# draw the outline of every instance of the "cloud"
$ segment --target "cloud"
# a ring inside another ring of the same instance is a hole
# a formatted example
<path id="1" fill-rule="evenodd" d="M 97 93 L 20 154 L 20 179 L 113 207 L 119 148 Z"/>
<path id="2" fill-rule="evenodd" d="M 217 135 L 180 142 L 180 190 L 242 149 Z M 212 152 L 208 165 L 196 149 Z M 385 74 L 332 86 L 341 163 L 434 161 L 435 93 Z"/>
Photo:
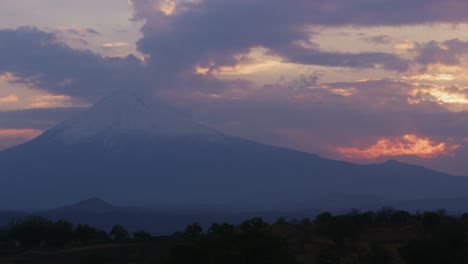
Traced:
<path id="1" fill-rule="evenodd" d="M 345 1 L 341 0 L 323 1 L 297 1 L 293 4 L 277 0 L 250 1 L 246 0 L 230 1 L 207 0 L 203 1 L 175 1 L 175 10 L 167 16 L 161 7 L 166 1 L 145 0 L 141 1 L 132 1 L 136 19 L 145 19 L 146 23 L 142 30 L 144 37 L 139 42 L 139 48 L 141 52 L 152 55 L 155 62 L 163 64 L 171 69 L 183 67 L 192 67 L 197 64 L 204 67 L 217 67 L 236 64 L 234 55 L 247 52 L 251 48 L 259 46 L 265 47 L 285 57 L 288 61 L 314 65 L 373 68 L 378 63 L 390 69 L 405 70 L 407 61 L 391 54 L 379 53 L 345 54 L 330 52 L 323 52 L 309 39 L 314 33 L 306 30 L 307 26 L 325 26 L 358 25 L 362 26 L 395 25 L 440 22 L 463 22 L 468 20 L 457 8 L 467 7 L 466 3 L 454 0 L 442 3 L 438 1 L 422 1 L 381 0 L 377 3 L 361 0 Z"/>
<path id="2" fill-rule="evenodd" d="M 333 26 L 344 25 L 374 26 L 379 25 L 400 25 L 430 23 L 462 23 L 468 21 L 464 12 L 468 6 L 465 1 L 449 0 L 443 2 L 436 0 L 417 0 L 409 2 L 402 0 L 380 0 L 376 1 L 360 0 L 338 0 L 320 1 L 296 0 L 293 4 L 279 0 L 260 0 L 256 1 L 242 0 L 234 1 L 200 0 L 177 0 L 173 1 L 161 0 L 129 0 L 132 6 L 136 8 L 136 18 L 146 18 L 155 13 L 164 14 L 161 7 L 168 2 L 175 2 L 175 13 L 185 13 L 190 11 L 203 12 L 207 9 L 211 10 L 213 14 L 219 12 L 218 16 L 229 15 L 228 10 L 232 11 L 231 16 L 237 18 L 234 22 L 243 19 L 250 22 L 255 18 L 259 18 L 284 22 L 295 23 L 301 23 Z"/>
<path id="3" fill-rule="evenodd" d="M 54 94 L 78 97 L 94 101 L 113 90 L 131 87 L 143 90 L 158 90 L 166 88 L 176 88 L 180 89 L 195 88 L 210 90 L 221 89 L 235 85 L 253 86 L 245 80 L 219 80 L 215 73 L 227 68 L 245 63 L 248 53 L 260 46 L 286 63 L 357 69 L 383 69 L 401 72 L 409 70 L 411 61 L 398 55 L 381 52 L 368 52 L 352 53 L 324 50 L 314 41 L 319 26 L 359 25 L 372 26 L 383 24 L 416 23 L 426 23 L 426 17 L 415 17 L 421 20 L 410 21 L 405 13 L 392 14 L 397 22 L 384 21 L 388 11 L 404 5 L 403 1 L 380 0 L 379 7 L 364 0 L 343 1 L 335 0 L 325 2 L 300 0 L 291 5 L 279 0 L 268 1 L 222 1 L 206 0 L 202 1 L 182 0 L 168 1 L 142 0 L 130 1 L 135 11 L 134 19 L 146 20 L 142 28 L 143 38 L 138 41 L 138 50 L 146 56 L 144 61 L 132 55 L 124 58 L 102 56 L 89 51 L 72 49 L 64 43 L 54 34 L 27 27 L 10 30 L 0 30 L 0 51 L 3 59 L 0 63 L 0 74 L 10 74 L 14 78 L 12 82 L 22 83 L 45 90 Z M 455 7 L 460 8 L 460 2 L 450 1 L 442 7 L 435 0 L 424 3 L 406 4 L 407 10 L 417 9 L 430 15 L 431 21 L 443 21 L 447 19 L 439 9 L 450 10 Z M 90 28 L 62 27 L 62 31 L 78 36 L 86 34 L 95 35 L 100 33 Z M 109 42 L 101 46 L 105 49 L 127 46 L 126 42 Z M 389 42 L 389 36 L 374 36 L 372 41 Z M 423 48 L 421 47 L 420 63 L 424 63 Z M 206 69 L 205 74 L 199 74 L 196 69 Z M 452 47 L 459 49 L 458 43 L 453 42 Z M 458 21 L 456 17 L 452 17 L 453 21 Z M 389 8 L 383 12 L 384 6 Z"/>
<path id="4" fill-rule="evenodd" d="M 14 74 L 8 73 L 10 72 L 6 72 L 1 74 L 0 75 L 0 81 L 14 81 L 15 79 L 13 75 Z"/>
<path id="5" fill-rule="evenodd" d="M 75 107 L 80 106 L 80 103 L 73 99 L 72 97 L 63 95 L 40 95 L 32 98 L 32 103 L 27 107 L 32 108 L 45 108 L 66 107 L 70 107 L 74 106 Z M 83 107 L 88 106 L 90 105 L 88 104 L 82 104 Z"/>
<path id="6" fill-rule="evenodd" d="M 83 27 L 68 27 L 63 26 L 55 28 L 55 31 L 61 33 L 65 33 L 81 37 L 85 37 L 88 35 L 102 35 L 96 30 L 91 28 Z"/>
<path id="7" fill-rule="evenodd" d="M 442 42 L 432 41 L 428 43 L 420 43 L 415 49 L 419 55 L 415 59 L 416 62 L 425 66 L 432 64 L 455 65 L 460 65 L 461 61 L 461 56 L 468 54 L 468 41 L 464 41 L 457 39 L 453 39 Z"/>
<path id="8" fill-rule="evenodd" d="M 22 28 L 0 30 L 0 75 L 10 76 L 9 82 L 26 84 L 32 87 L 43 89 L 54 94 L 65 95 L 94 100 L 103 96 L 116 89 L 125 89 L 132 87 L 144 89 L 152 83 L 148 79 L 152 77 L 145 72 L 143 64 L 139 59 L 131 55 L 124 58 L 104 57 L 89 51 L 76 50 L 71 48 L 62 42 L 53 34 L 29 27 L 20 27 Z"/>
<path id="9" fill-rule="evenodd" d="M 123 42 L 118 42 L 114 43 L 106 43 L 101 46 L 103 48 L 109 49 L 113 48 L 126 47 L 130 45 L 129 43 Z"/>
<path id="10" fill-rule="evenodd" d="M 450 145 L 445 142 L 436 142 L 428 138 L 410 134 L 408 134 L 395 138 L 381 138 L 373 145 L 366 148 L 350 147 L 339 147 L 336 151 L 348 159 L 376 159 L 382 157 L 413 156 L 424 158 L 434 158 L 443 155 L 453 155 L 454 151 L 458 149 L 461 145 Z"/>
<path id="11" fill-rule="evenodd" d="M 362 37 L 362 39 L 371 43 L 378 45 L 384 45 L 391 44 L 397 41 L 396 39 L 388 35 L 378 35 L 374 36 Z"/>
<path id="12" fill-rule="evenodd" d="M 308 48 L 304 48 L 293 45 L 289 45 L 288 47 L 278 49 L 273 52 L 291 62 L 300 64 L 313 65 L 336 67 L 365 68 L 377 68 L 381 67 L 390 70 L 401 71 L 401 72 L 409 70 L 410 60 L 401 58 L 399 56 L 391 54 L 378 52 L 368 53 L 351 53 L 329 52 L 325 52 Z"/>
<path id="13" fill-rule="evenodd" d="M 408 67 L 409 61 L 397 55 L 379 52 L 345 53 L 336 51 L 323 51 L 316 43 L 311 40 L 316 33 L 306 28 L 312 25 L 320 25 L 332 16 L 334 5 L 339 4 L 347 7 L 347 2 L 340 1 L 330 5 L 321 3 L 317 1 L 297 1 L 292 4 L 281 1 L 248 1 L 244 0 L 236 1 L 175 1 L 175 9 L 169 16 L 161 10 L 162 1 L 143 0 L 145 1 L 131 1 L 135 11 L 135 19 L 145 19 L 145 24 L 142 28 L 143 38 L 138 41 L 138 50 L 149 57 L 149 65 L 158 76 L 175 79 L 179 79 L 185 77 L 192 78 L 197 68 L 216 69 L 237 65 L 241 63 L 241 59 L 253 49 L 261 47 L 266 49 L 272 54 L 280 56 L 284 62 L 308 65 L 314 65 L 334 67 L 367 68 L 383 68 L 398 71 L 405 71 Z M 331 12 L 330 16 L 324 15 Z"/>
<path id="14" fill-rule="evenodd" d="M 49 128 L 66 119 L 70 118 L 86 109 L 85 107 L 68 107 L 66 108 L 55 108 L 33 109 L 10 111 L 0 111 L 0 129 L 27 129 L 44 130 Z"/>
<path id="15" fill-rule="evenodd" d="M 19 98 L 15 95 L 8 95 L 10 96 L 0 97 L 0 103 L 8 103 L 17 102 Z"/>
<path id="16" fill-rule="evenodd" d="M 434 102 L 441 105 L 446 105 L 455 104 L 456 108 L 453 108 L 456 110 L 457 108 L 463 111 L 468 110 L 468 88 L 461 88 L 455 85 L 446 87 L 442 86 L 428 85 L 423 85 L 413 88 L 415 89 L 411 91 L 412 97 L 409 102 L 415 103 L 419 103 L 422 101 L 429 101 Z"/>

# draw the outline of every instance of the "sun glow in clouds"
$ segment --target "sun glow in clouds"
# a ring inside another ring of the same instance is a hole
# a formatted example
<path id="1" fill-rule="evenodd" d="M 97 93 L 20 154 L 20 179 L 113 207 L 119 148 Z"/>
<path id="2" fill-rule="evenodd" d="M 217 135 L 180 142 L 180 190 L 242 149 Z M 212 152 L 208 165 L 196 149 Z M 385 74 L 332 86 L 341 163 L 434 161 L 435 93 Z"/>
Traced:
<path id="1" fill-rule="evenodd" d="M 416 75 L 408 77 L 404 77 L 403 79 L 415 80 L 420 81 L 452 81 L 456 79 L 456 78 L 454 75 L 450 74 L 419 74 L 421 75 Z"/>
<path id="2" fill-rule="evenodd" d="M 170 0 L 165 0 L 161 2 L 159 9 L 166 15 L 172 15 L 175 10 L 176 5 L 174 1 Z"/>
<path id="3" fill-rule="evenodd" d="M 412 98 L 410 98 L 410 103 L 418 103 L 421 101 L 430 101 L 434 102 L 438 104 L 468 104 L 468 98 L 466 97 L 464 89 L 461 89 L 457 87 L 452 87 L 452 89 L 448 88 L 441 87 L 432 87 L 423 87 L 415 89 L 409 93 Z"/>
<path id="4" fill-rule="evenodd" d="M 233 66 L 211 67 L 207 66 L 203 67 L 198 65 L 194 70 L 199 74 L 206 74 L 210 73 L 218 76 L 241 75 L 248 75 L 253 74 L 264 71 L 268 71 L 285 65 L 281 58 L 273 55 L 269 54 L 267 49 L 260 47 L 256 47 L 251 49 L 248 53 L 244 54 L 239 54 L 236 56 L 237 64 Z"/>
<path id="5" fill-rule="evenodd" d="M 449 156 L 454 154 L 454 151 L 460 147 L 460 145 L 449 145 L 448 143 L 442 142 L 438 143 L 428 138 L 419 137 L 419 136 L 411 134 L 407 134 L 400 137 L 385 137 L 381 138 L 372 146 L 365 148 L 358 148 L 354 147 L 350 148 L 342 147 L 338 148 L 336 152 L 349 159 L 368 159 L 370 160 L 382 157 L 407 156 L 415 156 L 423 158 L 434 158 L 440 156 Z"/>

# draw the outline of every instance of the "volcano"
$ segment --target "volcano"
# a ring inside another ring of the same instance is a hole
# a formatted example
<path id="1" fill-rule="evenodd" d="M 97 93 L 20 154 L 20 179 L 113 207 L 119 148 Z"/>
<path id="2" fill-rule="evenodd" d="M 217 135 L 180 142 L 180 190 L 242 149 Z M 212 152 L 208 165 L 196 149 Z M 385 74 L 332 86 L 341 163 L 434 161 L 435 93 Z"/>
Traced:
<path id="1" fill-rule="evenodd" d="M 450 175 L 413 165 L 392 161 L 380 164 L 360 165 L 323 158 L 317 155 L 263 144 L 223 134 L 196 121 L 190 116 L 159 100 L 149 100 L 131 92 L 119 92 L 105 98 L 83 113 L 48 130 L 32 141 L 0 152 L 0 208 L 50 208 L 90 197 L 99 197 L 111 202 L 126 205 L 148 205 L 169 208 L 218 208 L 242 210 L 277 210 L 309 208 L 380 206 L 407 200 L 442 199 L 464 196 L 468 187 L 468 178 Z"/>

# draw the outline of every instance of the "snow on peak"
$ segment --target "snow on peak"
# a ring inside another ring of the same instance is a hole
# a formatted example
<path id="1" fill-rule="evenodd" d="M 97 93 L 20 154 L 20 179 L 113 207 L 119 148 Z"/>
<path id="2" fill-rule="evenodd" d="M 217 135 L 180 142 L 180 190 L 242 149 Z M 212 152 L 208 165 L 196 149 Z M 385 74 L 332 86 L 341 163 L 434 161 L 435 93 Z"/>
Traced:
<path id="1" fill-rule="evenodd" d="M 202 135 L 213 138 L 221 137 L 220 133 L 201 124 L 193 120 L 190 116 L 179 111 L 167 104 L 158 100 L 147 101 L 140 96 L 133 92 L 117 92 L 103 99 L 86 111 L 75 118 L 66 121 L 45 133 L 43 137 L 52 137 L 52 140 L 58 140 L 65 143 L 74 143 L 96 137 L 116 138 L 120 135 L 127 135 L 142 136 L 150 139 L 165 136 L 173 136 Z"/>

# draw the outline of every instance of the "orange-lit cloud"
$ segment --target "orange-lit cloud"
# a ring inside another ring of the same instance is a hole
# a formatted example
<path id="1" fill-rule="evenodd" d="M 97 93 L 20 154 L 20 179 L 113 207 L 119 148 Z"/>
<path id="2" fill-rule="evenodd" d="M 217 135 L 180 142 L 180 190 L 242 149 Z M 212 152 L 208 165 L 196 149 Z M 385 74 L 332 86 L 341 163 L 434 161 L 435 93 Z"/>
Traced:
<path id="1" fill-rule="evenodd" d="M 405 52 L 413 50 L 415 48 L 415 44 L 409 41 L 405 40 L 406 41 L 403 41 L 394 45 L 395 50 L 400 53 L 403 52 Z"/>
<path id="2" fill-rule="evenodd" d="M 234 56 L 237 63 L 237 65 L 225 66 L 207 65 L 203 67 L 199 65 L 195 66 L 195 71 L 199 74 L 213 74 L 220 78 L 228 79 L 230 78 L 236 78 L 240 76 L 247 79 L 256 80 L 255 76 L 261 76 L 267 73 L 268 77 L 264 76 L 261 78 L 266 78 L 269 80 L 283 76 L 292 75 L 296 78 L 296 75 L 304 73 L 305 70 L 308 74 L 311 72 L 303 69 L 308 67 L 305 67 L 297 64 L 284 62 L 284 61 L 281 57 L 271 54 L 268 49 L 261 47 L 255 47 L 250 49 L 247 53 Z M 260 80 L 261 83 L 266 80 Z"/>
<path id="3" fill-rule="evenodd" d="M 416 86 L 409 94 L 410 95 L 409 102 L 412 103 L 418 103 L 422 101 L 429 101 L 434 102 L 441 105 L 450 104 L 460 104 L 464 105 L 468 104 L 468 98 L 466 94 L 467 89 L 456 86 L 444 87 L 425 85 Z"/>
<path id="4" fill-rule="evenodd" d="M 170 0 L 164 0 L 160 5 L 159 9 L 165 14 L 167 15 L 171 15 L 175 10 L 176 5 L 174 1 Z"/>
<path id="5" fill-rule="evenodd" d="M 421 81 L 452 81 L 456 79 L 456 78 L 454 75 L 450 74 L 418 74 L 420 75 L 416 75 L 408 77 L 404 77 L 403 79 L 407 79 Z"/>
<path id="6" fill-rule="evenodd" d="M 150 10 L 145 10 L 148 11 L 158 11 L 162 12 L 166 15 L 171 15 L 175 12 L 176 4 L 175 0 L 160 0 L 152 2 L 150 1 L 143 2 L 145 1 L 131 0 L 127 0 L 129 5 L 133 8 L 137 8 L 140 5 L 144 5 L 146 9 L 152 9 Z"/>
<path id="7" fill-rule="evenodd" d="M 246 75 L 253 74 L 260 71 L 264 70 L 268 70 L 281 64 L 281 59 L 267 54 L 268 50 L 264 48 L 256 47 L 258 48 L 252 48 L 248 53 L 235 56 L 235 58 L 238 62 L 237 64 L 232 66 L 228 66 L 214 67 L 207 66 L 203 67 L 199 66 L 196 67 L 196 72 L 200 74 L 205 74 L 209 73 L 214 74 L 219 76 L 228 75 Z"/>
<path id="8" fill-rule="evenodd" d="M 0 74 L 0 81 L 11 81 L 15 80 L 15 78 L 14 74 L 13 74 L 9 72 L 5 72 L 7 73 Z"/>
<path id="9" fill-rule="evenodd" d="M 0 97 L 0 103 L 10 103 L 17 102 L 19 100 L 18 96 L 14 95 L 10 95 L 5 97 Z"/>
<path id="10" fill-rule="evenodd" d="M 0 137 L 4 138 L 8 137 L 9 138 L 31 138 L 37 136 L 42 132 L 41 130 L 33 129 L 0 129 Z"/>
<path id="11" fill-rule="evenodd" d="M 106 48 L 113 48 L 126 47 L 130 45 L 129 43 L 123 42 L 118 42 L 114 43 L 106 43 L 101 46 L 101 47 Z"/>
<path id="12" fill-rule="evenodd" d="M 33 103 L 28 107 L 35 108 L 41 108 L 60 107 L 65 107 L 71 105 L 72 98 L 70 96 L 62 95 L 41 95 L 33 98 Z"/>
<path id="13" fill-rule="evenodd" d="M 376 159 L 382 157 L 407 156 L 415 156 L 423 158 L 433 158 L 441 156 L 453 155 L 455 150 L 461 146 L 459 145 L 454 145 L 444 142 L 436 142 L 430 139 L 411 134 L 407 134 L 400 137 L 385 137 L 381 138 L 373 145 L 367 148 L 347 147 L 341 147 L 335 150 L 348 159 Z"/>
<path id="14" fill-rule="evenodd" d="M 211 73 L 219 76 L 228 75 L 245 75 L 257 73 L 257 72 L 269 70 L 275 67 L 279 67 L 282 63 L 278 61 L 274 61 L 270 60 L 271 61 L 258 61 L 240 64 L 233 66 L 225 66 L 213 69 L 205 67 L 196 67 L 196 72 L 200 74 L 204 74 Z"/>

